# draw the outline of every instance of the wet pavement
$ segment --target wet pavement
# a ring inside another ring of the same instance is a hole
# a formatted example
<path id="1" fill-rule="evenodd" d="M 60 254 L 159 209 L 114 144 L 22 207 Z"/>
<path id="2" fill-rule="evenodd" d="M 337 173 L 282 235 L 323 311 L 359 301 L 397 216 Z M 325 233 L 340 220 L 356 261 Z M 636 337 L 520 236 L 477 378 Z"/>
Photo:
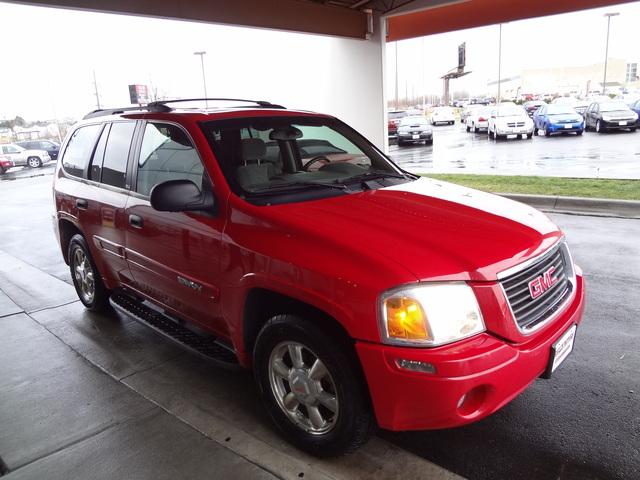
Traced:
<path id="1" fill-rule="evenodd" d="M 318 480 L 347 479 L 380 480 L 397 477 L 400 464 L 403 479 L 432 479 L 454 480 L 461 478 L 419 456 L 378 437 L 350 456 L 322 461 L 294 449 L 278 435 L 261 404 L 251 375 L 247 372 L 230 372 L 213 366 L 133 320 L 119 315 L 88 313 L 77 299 L 51 227 L 51 175 L 0 182 L 1 219 L 0 226 L 0 475 L 3 479 L 139 479 L 212 478 Z"/>
<path id="2" fill-rule="evenodd" d="M 552 215 L 565 231 L 575 259 L 585 271 L 588 293 L 586 316 L 578 331 L 575 350 L 550 380 L 539 380 L 504 409 L 477 424 L 450 430 L 402 433 L 382 432 L 361 450 L 342 459 L 318 460 L 300 453 L 278 437 L 258 400 L 251 376 L 247 373 L 229 372 L 213 367 L 128 318 L 87 312 L 77 300 L 51 228 L 51 175 L 0 182 L 0 346 L 0 471 L 4 462 L 10 471 L 7 479 L 24 478 L 267 478 L 316 479 L 455 478 L 449 471 L 471 479 L 599 480 L 640 478 L 640 324 L 636 321 L 640 305 L 640 221 L 565 215 Z"/>
<path id="3" fill-rule="evenodd" d="M 529 175 L 562 177 L 595 178 L 640 179 L 640 133 L 618 132 L 605 133 L 585 132 L 581 137 L 574 134 L 562 134 L 549 137 L 535 136 L 530 140 L 490 140 L 486 133 L 467 133 L 461 124 L 450 126 L 434 126 L 434 146 L 417 145 L 400 147 L 392 143 L 389 153 L 392 159 L 405 169 L 418 173 L 459 173 L 501 175 Z"/>

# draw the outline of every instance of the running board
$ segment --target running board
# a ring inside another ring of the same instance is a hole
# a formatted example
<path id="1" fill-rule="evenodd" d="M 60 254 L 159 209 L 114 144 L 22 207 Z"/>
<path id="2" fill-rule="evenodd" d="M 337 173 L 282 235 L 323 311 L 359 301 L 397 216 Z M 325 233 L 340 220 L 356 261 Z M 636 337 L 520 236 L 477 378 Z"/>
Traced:
<path id="1" fill-rule="evenodd" d="M 115 310 L 148 326 L 163 336 L 172 340 L 188 350 L 217 364 L 229 368 L 240 368 L 238 360 L 232 349 L 212 336 L 203 336 L 185 327 L 169 316 L 157 311 L 131 296 L 120 292 L 114 292 L 109 299 L 110 303 Z"/>

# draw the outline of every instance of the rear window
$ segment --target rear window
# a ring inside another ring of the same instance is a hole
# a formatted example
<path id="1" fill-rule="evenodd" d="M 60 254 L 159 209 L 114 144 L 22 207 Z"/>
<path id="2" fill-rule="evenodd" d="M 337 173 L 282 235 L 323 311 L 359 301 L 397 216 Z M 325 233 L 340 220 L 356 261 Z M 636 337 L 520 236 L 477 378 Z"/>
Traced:
<path id="1" fill-rule="evenodd" d="M 129 153 L 135 128 L 135 122 L 117 122 L 112 124 L 105 150 L 102 168 L 102 183 L 125 189 L 126 181 L 126 172 Z"/>
<path id="2" fill-rule="evenodd" d="M 71 175 L 79 177 L 83 177 L 93 151 L 98 134 L 103 125 L 95 124 L 97 125 L 90 125 L 78 128 L 72 135 L 67 145 L 62 162 L 64 170 Z"/>

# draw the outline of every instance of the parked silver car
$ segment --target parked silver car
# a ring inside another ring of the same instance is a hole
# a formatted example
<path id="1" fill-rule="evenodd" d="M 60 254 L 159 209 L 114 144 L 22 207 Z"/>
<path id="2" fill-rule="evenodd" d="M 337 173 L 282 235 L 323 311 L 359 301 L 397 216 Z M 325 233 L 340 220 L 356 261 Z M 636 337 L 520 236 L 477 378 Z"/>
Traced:
<path id="1" fill-rule="evenodd" d="M 43 150 L 29 150 L 15 144 L 4 144 L 0 146 L 0 156 L 4 157 L 0 165 L 0 174 L 4 174 L 8 169 L 17 166 L 28 166 L 32 168 L 41 167 L 43 164 L 52 161 L 49 153 Z"/>

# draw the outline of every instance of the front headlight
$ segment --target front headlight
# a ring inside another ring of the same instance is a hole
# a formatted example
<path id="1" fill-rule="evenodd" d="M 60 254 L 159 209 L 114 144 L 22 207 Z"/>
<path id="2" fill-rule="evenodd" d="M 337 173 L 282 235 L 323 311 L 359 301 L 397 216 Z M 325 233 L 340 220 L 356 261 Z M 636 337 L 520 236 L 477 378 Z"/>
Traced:
<path id="1" fill-rule="evenodd" d="M 409 128 L 405 126 L 398 128 L 398 132 L 405 133 L 407 133 L 409 130 Z"/>
<path id="2" fill-rule="evenodd" d="M 602 116 L 603 121 L 608 122 L 612 121 L 612 117 L 611 117 L 604 115 L 603 114 L 603 118 Z"/>
<path id="3" fill-rule="evenodd" d="M 483 332 L 485 327 L 480 309 L 472 288 L 464 282 L 434 282 L 402 287 L 388 291 L 381 295 L 379 302 L 379 325 L 382 342 L 389 344 L 431 347 L 446 344 Z"/>

